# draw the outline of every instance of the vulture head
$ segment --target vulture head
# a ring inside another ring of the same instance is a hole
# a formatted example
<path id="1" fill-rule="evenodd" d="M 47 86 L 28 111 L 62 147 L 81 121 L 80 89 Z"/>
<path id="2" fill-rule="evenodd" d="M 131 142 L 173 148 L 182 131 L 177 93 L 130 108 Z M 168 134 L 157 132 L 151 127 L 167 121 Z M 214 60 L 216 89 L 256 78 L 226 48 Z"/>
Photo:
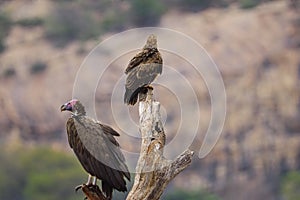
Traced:
<path id="1" fill-rule="evenodd" d="M 155 35 L 153 34 L 151 34 L 147 39 L 147 41 L 143 48 L 146 49 L 150 49 L 157 48 L 157 39 Z"/>
<path id="2" fill-rule="evenodd" d="M 62 110 L 60 111 L 68 111 L 73 112 L 71 113 L 77 116 L 81 115 L 85 115 L 86 113 L 84 108 L 80 101 L 76 99 L 73 99 L 68 102 L 62 105 L 60 109 Z"/>

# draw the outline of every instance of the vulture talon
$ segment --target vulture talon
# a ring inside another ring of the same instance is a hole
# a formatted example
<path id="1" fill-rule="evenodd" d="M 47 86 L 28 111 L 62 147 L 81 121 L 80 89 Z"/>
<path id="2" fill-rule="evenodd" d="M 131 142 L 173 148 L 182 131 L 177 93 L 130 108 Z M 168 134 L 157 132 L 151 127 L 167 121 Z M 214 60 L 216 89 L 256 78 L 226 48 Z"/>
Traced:
<path id="1" fill-rule="evenodd" d="M 78 190 L 83 188 L 84 184 L 80 184 L 82 185 L 79 185 L 75 187 L 75 192 L 79 191 Z"/>
<path id="2" fill-rule="evenodd" d="M 149 85 L 145 87 L 148 89 L 153 90 L 154 90 L 153 86 Z"/>

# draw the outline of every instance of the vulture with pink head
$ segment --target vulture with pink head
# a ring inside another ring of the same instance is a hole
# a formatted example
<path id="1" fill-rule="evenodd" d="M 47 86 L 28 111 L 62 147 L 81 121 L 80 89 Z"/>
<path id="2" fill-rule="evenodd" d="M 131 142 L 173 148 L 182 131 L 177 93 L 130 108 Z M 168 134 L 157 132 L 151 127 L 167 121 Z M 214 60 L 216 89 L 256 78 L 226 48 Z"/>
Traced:
<path id="1" fill-rule="evenodd" d="M 114 137 L 119 135 L 114 129 L 95 120 L 87 116 L 84 107 L 79 100 L 74 99 L 61 106 L 61 111 L 69 111 L 72 113 L 66 124 L 69 145 L 70 145 L 82 166 L 89 175 L 87 185 L 97 185 L 97 179 L 101 180 L 102 190 L 107 199 L 111 199 L 112 195 L 113 189 L 124 192 L 127 191 L 125 178 L 130 180 L 130 174 L 125 163 L 125 159 L 121 151 L 118 143 Z"/>

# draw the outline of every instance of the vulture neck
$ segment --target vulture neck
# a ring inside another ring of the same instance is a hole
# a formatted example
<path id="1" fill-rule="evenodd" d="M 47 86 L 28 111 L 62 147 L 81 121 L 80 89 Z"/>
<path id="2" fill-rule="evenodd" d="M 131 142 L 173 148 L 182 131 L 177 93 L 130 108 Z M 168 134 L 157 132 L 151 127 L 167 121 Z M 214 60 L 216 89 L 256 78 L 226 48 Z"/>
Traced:
<path id="1" fill-rule="evenodd" d="M 73 114 L 75 116 L 85 116 L 86 114 L 86 112 L 84 106 L 79 102 L 77 102 L 74 107 L 75 107 Z"/>

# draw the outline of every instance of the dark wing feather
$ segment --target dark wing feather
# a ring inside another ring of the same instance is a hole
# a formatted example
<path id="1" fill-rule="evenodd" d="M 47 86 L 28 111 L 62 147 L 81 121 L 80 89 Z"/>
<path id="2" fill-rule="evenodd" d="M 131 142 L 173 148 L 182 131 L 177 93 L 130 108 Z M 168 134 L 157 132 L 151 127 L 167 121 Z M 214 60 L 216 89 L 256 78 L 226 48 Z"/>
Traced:
<path id="1" fill-rule="evenodd" d="M 116 136 L 120 136 L 121 135 L 109 126 L 104 124 L 97 123 L 101 126 L 101 127 L 105 134 L 110 135 Z"/>
<path id="2" fill-rule="evenodd" d="M 141 93 L 146 94 L 148 90 L 149 89 L 145 87 L 142 87 L 138 88 L 136 90 L 126 89 L 124 96 L 124 102 L 129 105 L 133 105 L 137 102 L 138 98 L 138 95 Z"/>
<path id="3" fill-rule="evenodd" d="M 111 128 L 106 125 L 103 125 L 92 119 L 84 116 L 80 117 L 73 117 L 68 120 L 67 125 L 68 140 L 71 147 L 74 151 L 76 155 L 83 167 L 87 172 L 93 176 L 95 176 L 104 183 L 102 190 L 106 193 L 106 196 L 111 196 L 112 189 L 116 189 L 120 191 L 126 191 L 126 184 L 124 177 L 130 180 L 130 175 L 127 167 L 125 163 L 125 159 L 121 151 L 117 142 L 112 135 L 120 135 Z"/>
<path id="4" fill-rule="evenodd" d="M 126 89 L 129 89 L 134 90 L 140 87 L 142 87 L 148 85 L 152 82 L 153 82 L 156 77 L 162 72 L 162 64 L 154 63 L 151 63 L 147 64 L 142 64 L 138 66 L 132 70 L 129 73 L 125 83 Z"/>
<path id="5" fill-rule="evenodd" d="M 128 74 L 128 72 L 138 65 L 143 62 L 144 57 L 146 56 L 146 52 L 143 51 L 139 53 L 135 55 L 136 56 L 132 58 L 129 63 L 126 69 L 125 70 L 125 74 Z"/>
<path id="6" fill-rule="evenodd" d="M 125 87 L 126 91 L 125 92 L 124 98 L 124 102 L 128 104 L 133 99 L 136 103 L 138 93 L 140 92 L 141 88 L 148 85 L 152 83 L 158 75 L 162 73 L 162 64 L 158 63 L 149 63 L 145 64 L 141 64 L 130 71 L 126 80 Z"/>
<path id="7" fill-rule="evenodd" d="M 160 53 L 157 48 L 148 48 L 144 49 L 133 57 L 129 62 L 129 63 L 125 71 L 125 74 L 127 74 L 133 69 L 141 64 L 152 63 L 157 63 L 162 64 L 162 58 Z"/>
<path id="8" fill-rule="evenodd" d="M 119 146 L 119 144 L 114 137 L 115 136 L 120 136 L 118 132 L 117 132 L 113 129 L 107 125 L 102 124 L 98 123 L 101 127 L 102 129 L 104 134 L 106 134 L 106 135 L 109 139 L 114 145 Z"/>

